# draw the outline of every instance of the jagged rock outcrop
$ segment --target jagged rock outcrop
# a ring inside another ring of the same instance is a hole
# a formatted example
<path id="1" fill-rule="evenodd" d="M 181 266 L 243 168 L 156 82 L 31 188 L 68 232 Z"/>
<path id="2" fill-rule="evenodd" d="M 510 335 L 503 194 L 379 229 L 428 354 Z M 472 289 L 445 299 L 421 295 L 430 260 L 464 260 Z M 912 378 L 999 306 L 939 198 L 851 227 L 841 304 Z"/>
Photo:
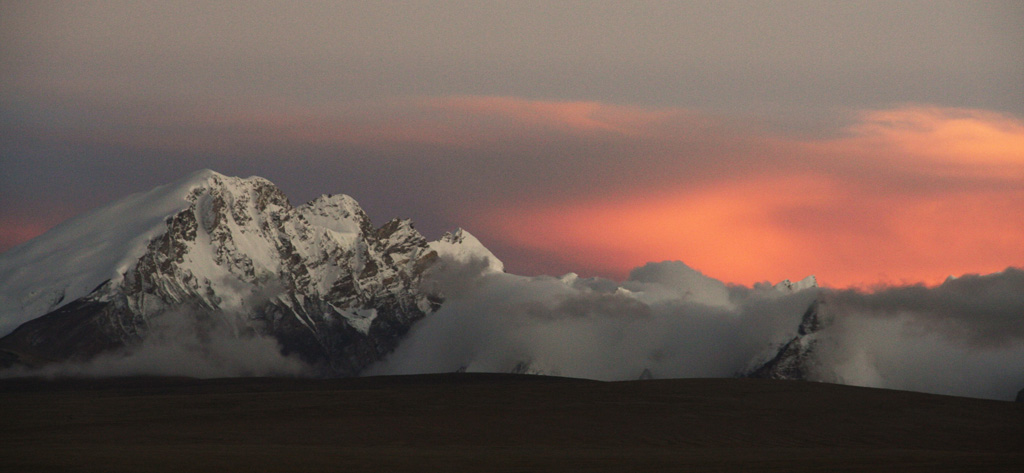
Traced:
<path id="1" fill-rule="evenodd" d="M 0 366 L 18 364 L 34 366 L 60 360 L 86 360 L 96 355 L 140 343 L 166 318 L 218 321 L 240 335 L 251 334 L 276 338 L 284 354 L 293 354 L 328 375 L 354 375 L 392 350 L 414 322 L 439 308 L 443 296 L 420 288 L 423 275 L 440 256 L 408 220 L 393 220 L 376 229 L 352 197 L 328 194 L 295 208 L 273 183 L 258 177 L 241 179 L 203 170 L 182 181 L 131 197 L 64 225 L 29 243 L 0 256 L 0 326 L 16 328 L 0 340 Z M 478 254 L 478 250 L 461 248 L 464 240 L 480 245 L 471 235 L 460 230 L 435 243 L 447 255 Z M 80 267 L 51 268 L 60 259 Z"/>
<path id="2" fill-rule="evenodd" d="M 826 302 L 819 297 L 810 306 L 804 314 L 799 325 L 797 335 L 780 347 L 775 355 L 767 361 L 751 370 L 746 376 L 753 378 L 760 378 L 802 380 L 812 379 L 814 374 L 814 359 L 815 349 L 819 342 L 818 333 L 831 322 L 825 313 Z"/>

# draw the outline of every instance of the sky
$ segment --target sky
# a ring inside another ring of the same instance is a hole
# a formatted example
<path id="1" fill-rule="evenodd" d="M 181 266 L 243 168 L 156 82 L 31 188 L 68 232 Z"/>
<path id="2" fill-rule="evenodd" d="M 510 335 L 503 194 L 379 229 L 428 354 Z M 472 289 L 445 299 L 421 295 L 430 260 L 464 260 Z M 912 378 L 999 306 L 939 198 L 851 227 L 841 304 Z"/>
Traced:
<path id="1" fill-rule="evenodd" d="M 208 168 L 230 175 L 267 177 L 299 204 L 324 193 L 346 193 L 358 200 L 378 225 L 394 217 L 411 218 L 429 239 L 460 226 L 477 236 L 517 275 L 576 273 L 620 280 L 647 261 L 679 261 L 725 283 L 747 285 L 815 274 L 821 284 L 837 288 L 941 282 L 949 275 L 988 274 L 1024 264 L 1024 106 L 1024 4 L 1014 1 L 522 2 L 28 2 L 0 0 L 0 252 L 10 248 L 81 212 Z"/>

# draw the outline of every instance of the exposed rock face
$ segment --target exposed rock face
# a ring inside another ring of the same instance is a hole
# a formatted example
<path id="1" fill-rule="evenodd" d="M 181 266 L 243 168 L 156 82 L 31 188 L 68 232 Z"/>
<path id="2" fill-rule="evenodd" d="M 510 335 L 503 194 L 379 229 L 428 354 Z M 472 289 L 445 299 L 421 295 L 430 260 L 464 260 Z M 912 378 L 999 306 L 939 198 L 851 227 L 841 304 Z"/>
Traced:
<path id="1" fill-rule="evenodd" d="M 110 265 L 108 278 L 90 291 L 74 295 L 75 287 L 89 281 L 76 273 L 51 283 L 46 293 L 60 294 L 43 315 L 16 314 L 31 319 L 0 340 L 0 366 L 18 364 L 36 365 L 52 361 L 89 358 L 98 354 L 141 342 L 161 318 L 174 317 L 221 319 L 240 334 L 251 333 L 277 338 L 284 354 L 294 354 L 329 375 L 354 375 L 393 349 L 412 323 L 439 308 L 442 296 L 421 290 L 420 283 L 424 273 L 439 257 L 408 220 L 393 220 L 376 229 L 354 199 L 343 195 L 326 195 L 295 208 L 275 185 L 259 177 L 240 179 L 206 171 L 131 201 L 181 201 L 180 207 L 166 216 L 152 237 L 135 248 L 125 248 L 115 262 L 89 260 L 87 251 L 96 243 L 82 241 L 82 248 L 69 249 L 70 259 Z M 125 220 L 153 210 L 133 204 L 122 213 Z M 43 306 L 35 299 L 24 299 L 24 312 Z M 461 242 L 444 241 L 449 252 Z M 108 274 L 100 266 L 87 274 Z"/>
<path id="2" fill-rule="evenodd" d="M 782 346 L 773 357 L 747 374 L 747 377 L 760 378 L 802 380 L 813 379 L 813 357 L 816 346 L 819 342 L 817 335 L 830 321 L 825 315 L 825 302 L 819 298 L 814 301 L 802 317 L 798 330 L 798 334 Z"/>

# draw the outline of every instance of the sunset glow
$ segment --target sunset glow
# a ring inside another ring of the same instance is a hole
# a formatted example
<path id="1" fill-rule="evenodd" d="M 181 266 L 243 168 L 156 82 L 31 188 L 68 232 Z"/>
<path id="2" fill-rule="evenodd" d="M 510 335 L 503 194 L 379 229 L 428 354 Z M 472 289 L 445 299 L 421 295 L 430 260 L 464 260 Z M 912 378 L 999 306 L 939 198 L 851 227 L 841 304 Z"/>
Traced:
<path id="1" fill-rule="evenodd" d="M 208 167 L 227 175 L 266 177 L 299 204 L 325 193 L 344 193 L 356 198 L 378 225 L 394 217 L 410 218 L 429 239 L 461 226 L 479 237 L 513 271 L 531 275 L 565 273 L 621 278 L 648 261 L 679 260 L 730 283 L 747 283 L 817 275 L 824 284 L 839 286 L 941 281 L 949 275 L 989 272 L 1023 264 L 1024 104 L 1021 7 L 1013 2 L 928 2 L 829 4 L 796 0 L 784 2 L 592 2 L 578 3 L 351 2 L 343 8 L 321 3 L 236 2 L 182 6 L 153 1 L 130 7 L 118 2 L 14 2 L 0 6 L 0 246 L 1 253 L 68 218 Z"/>
<path id="2" fill-rule="evenodd" d="M 648 108 L 588 102 L 538 101 L 512 97 L 456 96 L 401 100 L 328 118 L 312 110 L 230 117 L 208 112 L 209 122 L 198 124 L 219 133 L 192 134 L 190 140 L 144 133 L 122 138 L 136 147 L 173 148 L 176 144 L 221 149 L 226 141 L 327 145 L 350 144 L 387 153 L 429 145 L 455 154 L 453 183 L 460 186 L 486 175 L 497 198 L 452 201 L 452 216 L 501 253 L 503 248 L 525 259 L 512 269 L 547 272 L 569 271 L 620 278 L 647 261 L 680 260 L 713 277 L 739 284 L 800 278 L 814 273 L 823 284 L 837 287 L 926 282 L 934 285 L 950 275 L 993 272 L 1024 262 L 1024 146 L 1024 123 L 1013 117 L 989 111 L 920 106 L 865 111 L 832 138 L 809 139 L 759 131 L 755 123 L 738 128 L 702 113 L 678 108 Z M 44 231 L 47 223 L 23 218 L 3 225 L 3 242 L 8 247 Z M 419 164 L 425 169 L 439 165 L 430 161 Z"/>
<path id="3" fill-rule="evenodd" d="M 0 378 L 30 376 L 30 384 L 122 377 L 137 388 L 165 377 L 279 379 L 437 374 L 441 383 L 462 385 L 460 373 L 486 373 L 503 386 L 521 374 L 613 381 L 768 377 L 843 384 L 953 396 L 1024 401 L 1024 10 L 1024 1 L 600 0 L 557 2 L 436 0 L 315 2 L 255 1 L 0 1 Z M 897 462 L 875 457 L 871 464 L 932 465 L 947 457 L 990 466 L 1024 458 L 1000 431 L 990 429 L 1000 447 L 981 452 L 934 450 L 928 458 L 860 429 Z M 672 459 L 644 447 L 642 463 L 668 469 Z M 562 465 L 574 460 L 544 446 L 539 452 Z M 582 463 L 627 464 L 602 453 Z M 786 448 L 806 470 L 809 455 Z M 22 470 L 59 470 L 21 461 Z M 49 455 L 68 465 L 81 455 Z M 897 428 L 913 438 L 920 424 Z"/>
<path id="4" fill-rule="evenodd" d="M 824 284 L 838 287 L 890 283 L 940 283 L 946 276 L 1000 271 L 1009 265 L 1024 263 L 1024 219 L 1018 218 L 1024 211 L 1024 129 L 1019 122 L 977 112 L 908 109 L 869 113 L 866 122 L 851 127 L 850 137 L 820 142 L 787 141 L 765 150 L 772 153 L 799 154 L 810 161 L 843 157 L 861 176 L 825 171 L 780 172 L 743 179 L 725 179 L 697 187 L 643 189 L 621 195 L 595 197 L 551 205 L 534 204 L 481 212 L 487 235 L 536 249 L 541 254 L 574 254 L 581 267 L 620 278 L 644 261 L 680 260 L 716 278 L 740 284 L 798 278 L 815 273 Z M 906 173 L 906 181 L 929 181 L 935 172 L 935 163 L 952 165 L 961 175 L 921 191 L 922 183 L 885 188 L 870 179 L 874 172 Z M 973 180 L 979 177 L 1001 181 L 1007 185 L 980 189 Z M 760 159 L 784 161 L 785 156 L 764 156 Z"/>
<path id="5" fill-rule="evenodd" d="M 11 219 L 0 223 L 0 248 L 6 249 L 24 242 L 41 234 L 51 226 L 41 222 L 27 221 L 19 221 Z"/>

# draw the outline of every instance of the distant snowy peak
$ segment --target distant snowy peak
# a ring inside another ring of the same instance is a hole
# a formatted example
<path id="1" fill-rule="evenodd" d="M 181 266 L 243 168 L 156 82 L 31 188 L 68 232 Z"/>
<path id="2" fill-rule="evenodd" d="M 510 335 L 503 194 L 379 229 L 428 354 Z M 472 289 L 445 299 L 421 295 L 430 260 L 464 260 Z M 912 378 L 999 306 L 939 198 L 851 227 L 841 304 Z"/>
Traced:
<path id="1" fill-rule="evenodd" d="M 464 229 L 460 228 L 452 232 L 445 233 L 438 241 L 429 243 L 429 247 L 436 252 L 440 258 L 461 264 L 469 264 L 473 263 L 482 264 L 485 272 L 496 273 L 504 272 L 504 264 L 474 236 Z"/>
<path id="2" fill-rule="evenodd" d="M 816 278 L 813 274 L 799 281 L 793 283 L 788 279 L 782 281 L 775 285 L 774 288 L 779 291 L 786 293 L 794 293 L 809 289 L 819 288 Z"/>

